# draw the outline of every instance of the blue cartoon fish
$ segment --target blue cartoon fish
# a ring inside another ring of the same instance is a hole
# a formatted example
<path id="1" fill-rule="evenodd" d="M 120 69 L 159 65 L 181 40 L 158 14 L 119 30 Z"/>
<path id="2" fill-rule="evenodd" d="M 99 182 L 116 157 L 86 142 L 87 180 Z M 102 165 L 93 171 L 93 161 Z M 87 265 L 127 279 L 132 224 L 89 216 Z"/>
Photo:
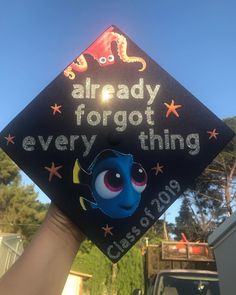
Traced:
<path id="1" fill-rule="evenodd" d="M 75 162 L 73 172 L 73 182 L 75 183 L 89 186 L 94 202 L 80 196 L 80 204 L 85 211 L 89 208 L 99 208 L 104 213 L 112 218 L 124 218 L 132 215 L 140 204 L 141 194 L 145 189 L 147 184 L 147 175 L 141 164 L 134 162 L 132 154 L 125 154 L 112 150 L 105 150 L 98 154 L 88 169 L 88 172 L 84 171 L 77 160 Z"/>

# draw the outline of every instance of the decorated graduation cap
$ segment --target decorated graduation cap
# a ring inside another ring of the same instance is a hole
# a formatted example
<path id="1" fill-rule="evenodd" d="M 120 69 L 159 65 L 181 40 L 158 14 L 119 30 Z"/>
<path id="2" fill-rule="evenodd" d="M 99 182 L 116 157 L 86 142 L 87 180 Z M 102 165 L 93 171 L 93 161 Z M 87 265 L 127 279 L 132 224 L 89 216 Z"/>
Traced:
<path id="1" fill-rule="evenodd" d="M 103 33 L 43 90 L 0 134 L 0 146 L 16 163 L 83 232 L 114 262 L 120 259 L 183 192 L 233 137 L 233 132 L 190 93 L 115 26 L 111 26 Z"/>

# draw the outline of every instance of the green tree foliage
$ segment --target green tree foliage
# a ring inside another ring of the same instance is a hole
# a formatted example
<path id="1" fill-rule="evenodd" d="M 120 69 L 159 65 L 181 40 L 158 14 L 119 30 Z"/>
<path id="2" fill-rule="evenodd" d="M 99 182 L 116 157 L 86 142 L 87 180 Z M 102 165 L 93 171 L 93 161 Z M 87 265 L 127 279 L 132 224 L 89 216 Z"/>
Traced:
<path id="1" fill-rule="evenodd" d="M 214 160 L 209 166 L 206 170 L 205 174 L 206 180 L 208 176 L 209 177 L 216 188 L 218 190 L 222 193 L 223 199 L 223 203 L 227 211 L 228 215 L 232 215 L 233 211 L 232 207 L 235 200 L 236 192 L 236 136 L 233 139 L 224 149 Z M 224 120 L 227 125 L 236 133 L 236 117 L 232 117 L 234 118 L 229 118 Z"/>
<path id="2" fill-rule="evenodd" d="M 130 295 L 135 288 L 143 289 L 144 279 L 143 259 L 141 255 L 141 251 L 138 247 L 134 246 L 117 264 L 117 276 L 116 280 L 117 282 L 117 295 Z"/>
<path id="3" fill-rule="evenodd" d="M 85 290 L 87 290 L 88 294 L 92 295 L 101 294 L 107 294 L 108 286 L 110 286 L 111 274 L 111 268 L 112 264 L 101 252 L 95 245 L 88 245 L 90 243 L 87 241 L 83 242 L 87 245 L 82 245 L 83 253 L 80 249 L 72 266 L 72 270 L 86 273 L 92 275 L 92 278 L 84 283 Z"/>
<path id="4" fill-rule="evenodd" d="M 167 240 L 169 239 L 169 235 L 173 233 L 173 231 L 174 225 L 170 223 L 166 222 L 165 218 L 165 214 L 164 213 L 164 218 L 162 219 L 157 220 L 154 224 L 147 232 L 144 237 L 141 240 L 142 243 L 145 244 L 144 239 L 148 239 L 148 243 L 151 244 L 158 244 L 163 240 Z"/>
<path id="5" fill-rule="evenodd" d="M 182 231 L 194 232 L 197 228 L 198 234 L 198 239 L 205 240 L 211 231 L 215 229 L 227 216 L 232 214 L 236 196 L 236 138 L 234 138 L 212 162 L 205 170 L 202 174 L 184 194 L 185 198 L 181 208 L 186 210 L 180 210 L 179 216 L 176 220 L 182 227 Z M 224 120 L 227 125 L 236 132 L 236 117 L 235 117 Z M 184 228 L 184 220 L 186 215 L 192 215 L 192 222 L 186 223 Z M 193 237 L 191 233 L 189 237 Z M 189 210 L 188 214 L 186 212 Z"/>
<path id="6" fill-rule="evenodd" d="M 7 157 L 5 153 L 1 150 L 0 151 L 0 164 L 1 162 L 0 169 L 0 187 L 2 187 L 4 185 L 9 185 L 13 183 L 18 183 L 20 179 L 19 174 L 19 170 L 15 164 L 11 161 L 9 157 Z"/>
<path id="7" fill-rule="evenodd" d="M 192 212 L 189 199 L 185 196 L 184 195 L 182 202 L 179 213 L 179 216 L 175 218 L 176 224 L 176 228 L 174 233 L 175 233 L 177 240 L 181 240 L 181 233 L 184 233 L 187 237 L 189 241 L 195 241 L 199 239 L 200 230 L 199 226 L 193 216 L 193 212 Z"/>
<path id="8" fill-rule="evenodd" d="M 85 282 L 84 286 L 86 294 L 95 295 L 100 294 L 115 295 L 130 295 L 135 288 L 143 288 L 144 282 L 143 257 L 142 258 L 140 247 L 135 246 L 116 264 L 112 264 L 101 252 L 98 248 L 89 241 L 85 241 L 77 255 L 72 266 L 72 270 L 91 274 L 92 278 Z"/>
<path id="9" fill-rule="evenodd" d="M 20 181 L 20 173 L 19 169 L 1 149 L 0 151 L 0 158 L 1 162 L 0 169 L 0 231 L 5 232 L 16 233 L 20 233 L 23 237 L 25 244 L 29 241 L 43 219 L 47 208 L 47 205 L 40 203 L 37 199 L 37 192 L 36 194 L 32 186 L 23 186 Z"/>

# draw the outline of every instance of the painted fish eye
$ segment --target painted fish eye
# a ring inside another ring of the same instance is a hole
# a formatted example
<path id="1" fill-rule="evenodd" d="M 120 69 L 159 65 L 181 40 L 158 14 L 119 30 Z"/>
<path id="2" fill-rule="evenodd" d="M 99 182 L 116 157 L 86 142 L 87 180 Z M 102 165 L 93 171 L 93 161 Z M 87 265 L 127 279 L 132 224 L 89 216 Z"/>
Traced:
<path id="1" fill-rule="evenodd" d="M 113 62 L 114 60 L 114 55 L 109 55 L 107 59 L 108 59 L 109 62 Z"/>
<path id="2" fill-rule="evenodd" d="M 147 175 L 144 169 L 140 164 L 136 163 L 134 163 L 132 167 L 131 175 L 131 179 L 132 185 L 135 190 L 140 193 L 142 193 L 146 187 L 147 183 Z"/>
<path id="3" fill-rule="evenodd" d="M 115 197 L 122 191 L 123 187 L 123 179 L 121 175 L 117 170 L 112 169 L 110 170 L 106 170 L 102 172 L 96 177 L 95 182 L 95 188 L 100 197 L 106 199 L 110 199 Z"/>
<path id="4" fill-rule="evenodd" d="M 106 57 L 100 57 L 99 59 L 99 63 L 104 64 L 105 64 L 107 60 Z"/>

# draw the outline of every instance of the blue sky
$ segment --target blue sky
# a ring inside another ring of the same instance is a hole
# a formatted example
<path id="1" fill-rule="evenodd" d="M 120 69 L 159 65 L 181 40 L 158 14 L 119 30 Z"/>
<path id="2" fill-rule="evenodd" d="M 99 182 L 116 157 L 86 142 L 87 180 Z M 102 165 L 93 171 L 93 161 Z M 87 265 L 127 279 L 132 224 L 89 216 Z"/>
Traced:
<path id="1" fill-rule="evenodd" d="M 98 1 L 60 0 L 43 0 L 39 1 L 25 0 L 13 0 L 11 1 L 1 1 L 0 6 L 0 63 L 1 67 L 0 76 L 0 97 L 1 101 L 0 124 L 0 130 L 11 120 L 53 79 L 102 32 L 112 24 L 116 25 L 130 37 L 146 52 L 219 117 L 224 118 L 236 115 L 235 89 L 236 81 L 236 2 L 232 0 L 202 0 L 197 1 L 189 0 L 130 0 L 125 1 L 121 0 L 113 1 L 102 0 Z M 47 200 L 47 198 L 40 194 L 41 200 Z M 24 182 L 29 183 L 28 179 L 24 176 Z"/>

